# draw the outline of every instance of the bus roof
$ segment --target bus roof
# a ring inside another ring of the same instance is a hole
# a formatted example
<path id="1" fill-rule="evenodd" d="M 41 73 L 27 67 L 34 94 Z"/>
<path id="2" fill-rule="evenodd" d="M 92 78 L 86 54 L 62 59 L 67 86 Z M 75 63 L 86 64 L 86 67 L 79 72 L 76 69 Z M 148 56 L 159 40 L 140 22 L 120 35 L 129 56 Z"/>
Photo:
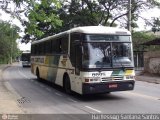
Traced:
<path id="1" fill-rule="evenodd" d="M 118 34 L 116 35 L 121 34 L 130 35 L 130 32 L 128 30 L 120 28 L 113 27 L 99 26 L 87 26 L 83 27 L 80 27 L 74 28 L 68 31 L 72 32 L 70 33 L 75 32 L 85 33 L 92 34 Z"/>
<path id="2" fill-rule="evenodd" d="M 23 51 L 22 54 L 26 54 L 31 53 L 31 51 Z"/>
<path id="3" fill-rule="evenodd" d="M 38 40 L 31 43 L 34 44 L 49 40 L 60 36 L 66 34 L 77 32 L 79 33 L 94 34 L 106 34 L 121 35 L 131 35 L 131 33 L 126 29 L 118 28 L 114 27 L 98 26 L 86 26 L 82 27 L 79 27 L 73 28 L 67 31 L 62 32 L 51 36 L 49 36 L 40 40 Z"/>

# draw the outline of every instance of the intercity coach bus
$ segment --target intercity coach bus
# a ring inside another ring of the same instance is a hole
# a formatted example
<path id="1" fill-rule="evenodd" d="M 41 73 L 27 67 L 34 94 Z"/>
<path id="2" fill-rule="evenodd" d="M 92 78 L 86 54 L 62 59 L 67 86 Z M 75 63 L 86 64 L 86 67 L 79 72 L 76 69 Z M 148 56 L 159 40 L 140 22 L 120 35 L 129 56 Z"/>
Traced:
<path id="1" fill-rule="evenodd" d="M 81 94 L 86 94 L 107 93 L 115 91 L 120 91 L 133 90 L 135 81 L 135 75 L 133 59 L 133 54 L 131 34 L 128 30 L 111 27 L 97 26 L 86 26 L 84 27 L 79 27 L 71 29 L 67 31 L 32 42 L 31 47 L 31 69 L 32 73 L 36 75 L 38 80 L 42 79 L 46 80 L 63 87 L 68 94 L 72 91 Z"/>

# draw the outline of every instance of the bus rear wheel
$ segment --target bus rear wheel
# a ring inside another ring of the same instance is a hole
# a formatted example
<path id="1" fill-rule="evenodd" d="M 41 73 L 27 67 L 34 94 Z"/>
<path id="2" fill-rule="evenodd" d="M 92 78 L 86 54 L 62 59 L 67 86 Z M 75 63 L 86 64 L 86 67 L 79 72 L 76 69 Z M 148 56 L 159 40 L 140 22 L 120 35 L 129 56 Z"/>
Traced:
<path id="1" fill-rule="evenodd" d="M 40 81 L 41 81 L 40 74 L 39 75 L 39 70 L 37 68 L 36 72 L 37 80 Z"/>
<path id="2" fill-rule="evenodd" d="M 70 80 L 68 76 L 65 76 L 63 84 L 64 89 L 67 94 L 71 94 L 71 89 Z"/>

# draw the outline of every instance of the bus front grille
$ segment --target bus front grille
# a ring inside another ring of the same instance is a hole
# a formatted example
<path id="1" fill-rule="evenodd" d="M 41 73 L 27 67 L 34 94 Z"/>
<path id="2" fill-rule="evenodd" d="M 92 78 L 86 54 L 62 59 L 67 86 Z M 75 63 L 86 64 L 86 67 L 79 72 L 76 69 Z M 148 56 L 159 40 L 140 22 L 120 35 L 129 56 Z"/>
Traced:
<path id="1" fill-rule="evenodd" d="M 123 76 L 111 76 L 113 77 L 109 77 L 101 78 L 102 83 L 103 82 L 112 81 L 116 81 L 123 80 Z"/>

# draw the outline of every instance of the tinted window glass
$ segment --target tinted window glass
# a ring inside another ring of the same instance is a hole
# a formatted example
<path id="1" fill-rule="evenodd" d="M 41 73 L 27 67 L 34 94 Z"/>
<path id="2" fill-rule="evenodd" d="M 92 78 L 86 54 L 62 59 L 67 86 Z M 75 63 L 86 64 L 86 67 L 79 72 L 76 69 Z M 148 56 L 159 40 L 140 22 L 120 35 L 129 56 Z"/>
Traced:
<path id="1" fill-rule="evenodd" d="M 108 41 L 122 42 L 130 42 L 131 40 L 130 41 L 130 36 L 118 35 L 102 35 L 96 34 L 98 35 L 95 34 L 93 35 L 86 35 L 86 36 L 85 40 L 88 41 L 103 41 L 101 42 Z"/>
<path id="2" fill-rule="evenodd" d="M 61 41 L 58 39 L 54 39 L 56 40 L 52 40 L 52 53 L 60 53 L 61 51 Z"/>
<path id="3" fill-rule="evenodd" d="M 76 50 L 75 47 L 76 47 L 75 44 L 75 40 L 81 40 L 81 34 L 79 33 L 72 33 L 71 35 L 70 48 L 70 59 L 73 66 L 75 66 L 75 55 L 76 57 L 75 50 Z"/>
<path id="4" fill-rule="evenodd" d="M 68 53 L 68 35 L 66 35 L 62 37 L 61 40 L 61 45 L 62 53 Z"/>

